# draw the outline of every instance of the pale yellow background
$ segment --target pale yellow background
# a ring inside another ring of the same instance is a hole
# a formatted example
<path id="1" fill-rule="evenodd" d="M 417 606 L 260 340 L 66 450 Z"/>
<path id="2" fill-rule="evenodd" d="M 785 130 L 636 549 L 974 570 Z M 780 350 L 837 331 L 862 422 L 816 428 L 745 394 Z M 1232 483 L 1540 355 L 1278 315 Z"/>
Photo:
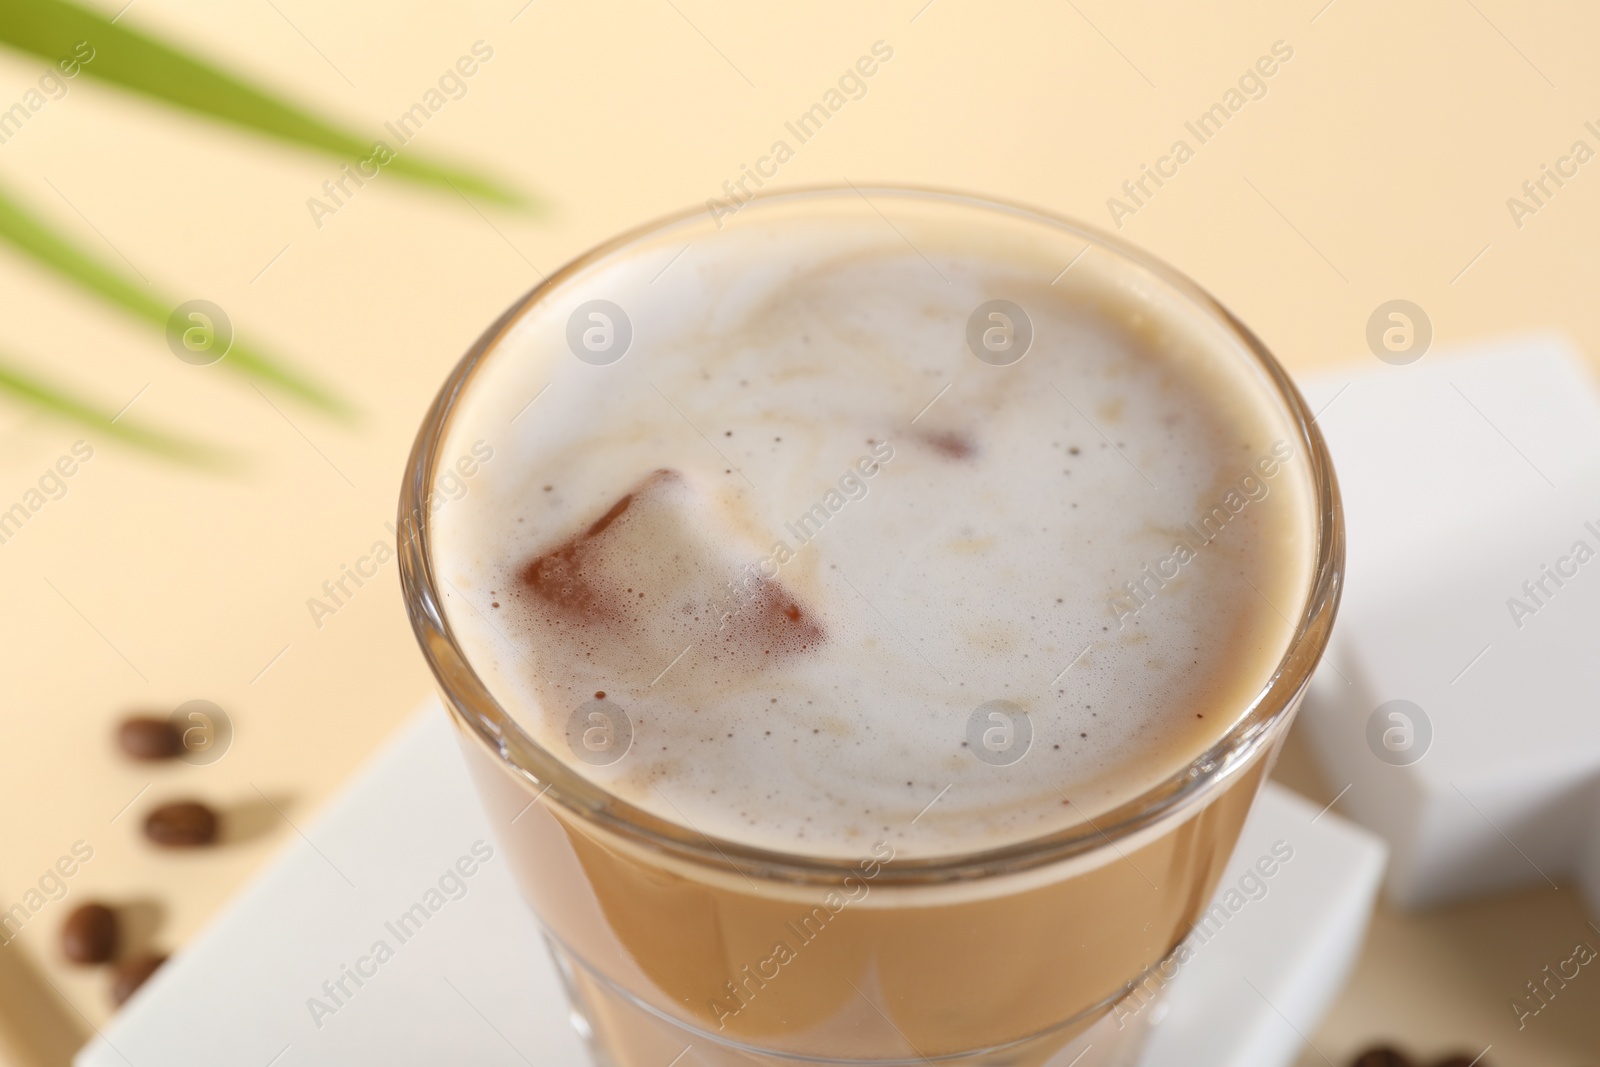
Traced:
<path id="1" fill-rule="evenodd" d="M 0 958 L 0 978 L 43 991 L 7 1001 L 49 1048 L 70 1048 L 108 1015 L 105 974 L 65 966 L 55 946 L 58 922 L 81 899 L 140 902 L 154 944 L 177 948 L 296 833 L 262 798 L 301 826 L 430 686 L 402 611 L 394 564 L 318 630 L 305 600 L 386 534 L 409 441 L 440 380 L 481 329 L 544 272 L 609 234 L 716 194 L 880 39 L 895 51 L 869 86 L 782 170 L 779 182 L 908 182 L 963 187 L 1108 225 L 1106 202 L 1279 39 L 1295 58 L 1121 230 L 1207 285 L 1295 369 L 1367 360 L 1363 326 L 1378 303 L 1403 296 L 1426 308 L 1441 343 L 1553 326 L 1600 353 L 1595 285 L 1600 163 L 1591 163 L 1519 231 L 1504 203 L 1520 186 L 1600 120 L 1599 15 L 1589 5 L 1458 0 L 1198 4 L 895 2 L 739 3 L 687 0 L 313 3 L 308 0 L 137 0 L 124 17 L 376 135 L 480 38 L 496 50 L 468 92 L 430 121 L 414 148 L 468 160 L 548 199 L 542 221 L 467 203 L 383 176 L 317 229 L 304 204 L 337 169 L 331 161 L 176 114 L 80 78 L 0 150 L 0 181 L 113 262 L 131 262 L 159 294 L 219 302 L 242 332 L 288 355 L 360 404 L 360 424 L 343 427 L 274 396 L 278 410 L 222 367 L 194 368 L 171 357 L 159 335 L 0 251 L 0 352 L 91 391 L 112 411 L 139 395 L 127 417 L 184 429 L 250 455 L 245 477 L 196 476 L 94 438 L 95 458 L 0 553 L 0 643 L 5 649 L 0 747 L 0 906 L 7 905 L 80 838 L 95 856 Z M 1381 913 L 1355 979 L 1301 1060 L 1342 1063 L 1367 1039 L 1392 1035 L 1429 1054 L 1495 1045 L 1483 1062 L 1514 1067 L 1576 1067 L 1600 1045 L 1600 977 L 1587 973 L 1519 1035 L 1506 1005 L 1527 978 L 1597 935 L 1566 888 L 1405 917 Z M 196 696 L 224 705 L 238 726 L 232 750 L 214 767 L 133 767 L 113 751 L 108 727 L 129 708 L 165 709 Z M 138 835 L 138 819 L 155 800 L 193 793 L 234 811 L 247 839 L 199 854 L 156 854 Z M 10 506 L 84 432 L 0 401 L 0 507 Z M 44 68 L 37 59 L 0 52 L 0 107 L 16 101 Z M 1300 750 L 1290 750 L 1285 776 L 1328 800 Z"/>

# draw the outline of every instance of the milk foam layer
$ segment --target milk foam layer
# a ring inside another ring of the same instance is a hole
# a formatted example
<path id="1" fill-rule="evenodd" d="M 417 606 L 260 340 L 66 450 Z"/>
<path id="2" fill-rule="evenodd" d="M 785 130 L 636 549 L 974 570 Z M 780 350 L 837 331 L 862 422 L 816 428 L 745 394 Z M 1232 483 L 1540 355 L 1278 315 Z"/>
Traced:
<path id="1" fill-rule="evenodd" d="M 884 205 L 893 225 L 858 200 L 825 211 L 750 207 L 722 230 L 659 233 L 570 274 L 511 326 L 463 396 L 441 452 L 446 461 L 482 440 L 495 450 L 464 496 L 435 512 L 433 552 L 449 622 L 480 677 L 537 742 L 617 797 L 706 835 L 804 854 L 855 858 L 885 839 L 902 855 L 942 855 L 990 847 L 1080 824 L 1179 772 L 1242 716 L 1286 651 L 1309 584 L 1314 513 L 1305 461 L 1264 379 L 1221 328 L 1112 251 L 986 211 L 936 221 L 911 203 Z M 1032 348 L 1009 367 L 980 362 L 966 341 L 973 309 L 996 298 L 1019 305 L 1032 323 Z M 624 309 L 633 337 L 620 361 L 598 366 L 574 356 L 567 331 L 575 308 L 598 298 Z"/>

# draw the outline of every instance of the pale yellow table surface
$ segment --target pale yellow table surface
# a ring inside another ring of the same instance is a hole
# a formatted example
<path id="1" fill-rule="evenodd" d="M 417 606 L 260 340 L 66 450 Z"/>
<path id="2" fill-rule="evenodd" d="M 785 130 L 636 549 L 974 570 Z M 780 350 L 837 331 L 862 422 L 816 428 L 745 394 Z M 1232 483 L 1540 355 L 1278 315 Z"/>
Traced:
<path id="1" fill-rule="evenodd" d="M 935 183 L 1010 198 L 1110 226 L 1107 199 L 1170 145 L 1278 40 L 1294 51 L 1254 99 L 1124 223 L 1121 232 L 1198 278 L 1297 369 L 1365 359 L 1364 324 L 1378 303 L 1403 296 L 1427 309 L 1440 344 L 1535 328 L 1558 328 L 1599 354 L 1600 162 L 1590 163 L 1519 229 L 1505 201 L 1580 138 L 1600 149 L 1584 120 L 1600 120 L 1600 14 L 1588 5 L 1479 0 L 1198 4 L 896 2 L 740 3 L 688 0 L 312 3 L 307 0 L 137 0 L 124 16 L 377 134 L 479 39 L 495 56 L 421 133 L 416 147 L 466 158 L 551 202 L 537 221 L 380 178 L 317 228 L 305 204 L 337 166 L 78 80 L 0 150 L 0 180 L 114 262 L 131 264 L 160 294 L 217 301 L 240 329 L 296 359 L 359 403 L 362 421 L 347 428 L 170 355 L 158 335 L 0 251 L 0 353 L 91 390 L 106 405 L 237 447 L 252 458 L 242 478 L 197 476 L 96 439 L 94 459 L 0 551 L 0 907 L 7 906 L 80 839 L 94 857 L 0 955 L 0 1002 L 45 1051 L 16 1061 L 55 1064 L 108 1014 L 104 974 L 67 967 L 57 953 L 56 928 L 74 902 L 94 896 L 142 906 L 141 941 L 179 947 L 282 846 L 428 689 L 390 564 L 319 630 L 305 602 L 387 531 L 410 438 L 441 379 L 482 328 L 550 268 L 613 232 L 717 194 L 880 39 L 894 57 L 782 170 L 778 182 Z M 1353 982 L 1304 1053 L 1303 1064 L 1341 1063 L 1367 1039 L 1392 1035 L 1431 1055 L 1459 1047 L 1503 1067 L 1580 1067 L 1600 1050 L 1600 977 L 1584 977 L 1520 1034 L 1506 1005 L 1526 980 L 1594 934 L 1574 893 L 1564 887 L 1407 917 L 1382 910 Z M 136 767 L 117 757 L 108 728 L 126 710 L 206 697 L 231 711 L 238 733 L 226 757 L 211 767 Z M 197 793 L 234 812 L 246 838 L 197 855 L 156 855 L 138 835 L 139 814 L 159 797 Z M 0 507 L 11 505 L 84 433 L 0 400 Z M 17 100 L 43 69 L 39 60 L 0 52 L 0 107 Z M 1301 750 L 1291 747 L 1280 776 L 1327 800 Z"/>

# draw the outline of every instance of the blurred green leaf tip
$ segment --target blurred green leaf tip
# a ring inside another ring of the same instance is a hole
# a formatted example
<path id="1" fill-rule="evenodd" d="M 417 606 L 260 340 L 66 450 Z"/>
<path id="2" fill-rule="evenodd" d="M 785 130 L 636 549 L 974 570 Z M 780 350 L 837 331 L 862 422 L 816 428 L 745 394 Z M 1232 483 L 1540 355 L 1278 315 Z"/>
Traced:
<path id="1" fill-rule="evenodd" d="M 47 226 L 0 188 L 0 239 L 70 281 L 164 331 L 168 329 L 174 307 L 66 237 Z M 284 392 L 329 414 L 349 418 L 352 410 L 334 394 L 279 361 L 243 343 L 234 343 L 222 363 L 226 368 Z"/>
<path id="2" fill-rule="evenodd" d="M 5 392 L 40 410 L 84 428 L 102 438 L 109 438 L 163 459 L 218 473 L 235 473 L 243 469 L 243 460 L 230 451 L 144 426 L 136 421 L 122 419 L 121 412 L 111 413 L 78 398 L 66 390 L 19 369 L 9 358 L 0 358 L 0 392 Z"/>
<path id="3" fill-rule="evenodd" d="M 176 106 L 306 148 L 318 150 L 351 164 L 372 158 L 376 142 L 359 136 L 181 50 L 120 23 L 120 14 L 109 16 L 64 0 L 0 0 L 0 43 L 54 62 L 74 56 L 82 45 L 92 50 L 92 60 L 79 64 L 82 73 Z M 509 208 L 535 213 L 541 207 L 536 200 L 479 173 L 397 151 L 384 165 L 387 171 L 422 184 L 460 192 Z"/>

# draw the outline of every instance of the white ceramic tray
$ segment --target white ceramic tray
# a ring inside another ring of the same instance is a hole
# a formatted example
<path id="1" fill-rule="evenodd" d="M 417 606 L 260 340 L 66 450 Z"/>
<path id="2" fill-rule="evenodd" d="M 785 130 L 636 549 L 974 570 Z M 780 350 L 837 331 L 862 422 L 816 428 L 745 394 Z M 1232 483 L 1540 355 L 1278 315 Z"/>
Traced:
<path id="1" fill-rule="evenodd" d="M 300 1067 L 304 1065 L 584 1065 L 588 1060 L 567 1019 L 567 1004 L 535 922 L 518 894 L 474 794 L 453 730 L 437 702 L 431 701 L 206 930 L 164 967 L 76 1059 L 77 1067 Z M 1238 907 L 1169 985 L 1170 1008 L 1146 1060 L 1147 1067 L 1286 1067 L 1343 983 L 1361 942 L 1385 858 L 1377 838 L 1269 783 L 1252 815 L 1218 897 Z M 364 958 L 369 973 L 331 1013 L 312 1003 L 333 1004 L 325 988 Z M 429 895 L 461 857 L 483 854 L 494 850 L 453 893 Z M 1293 858 L 1258 883 L 1246 871 L 1279 841 L 1293 849 Z M 391 925 L 418 902 L 439 907 L 402 942 Z M 369 957 L 380 940 L 393 952 L 382 964 Z"/>

